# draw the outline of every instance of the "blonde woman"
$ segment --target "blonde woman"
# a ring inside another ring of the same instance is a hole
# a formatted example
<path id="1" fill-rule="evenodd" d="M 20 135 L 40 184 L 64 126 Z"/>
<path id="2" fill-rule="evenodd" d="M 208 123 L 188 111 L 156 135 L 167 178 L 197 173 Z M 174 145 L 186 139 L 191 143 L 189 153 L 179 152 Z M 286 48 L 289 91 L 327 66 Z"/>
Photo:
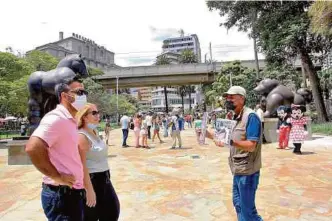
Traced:
<path id="1" fill-rule="evenodd" d="M 147 143 L 148 135 L 148 123 L 146 117 L 144 117 L 144 119 L 142 123 L 141 128 L 140 134 L 142 137 L 142 147 L 145 148 L 149 149 L 149 147 Z"/>
<path id="2" fill-rule="evenodd" d="M 118 220 L 120 209 L 119 201 L 110 179 L 110 173 L 108 163 L 108 146 L 98 135 L 96 129 L 100 121 L 100 114 L 95 104 L 87 104 L 82 110 L 77 113 L 76 118 L 78 123 L 79 135 L 79 148 L 83 165 L 84 173 L 84 184 L 86 191 L 86 204 L 84 212 L 84 219 L 87 221 L 93 220 L 108 221 Z"/>

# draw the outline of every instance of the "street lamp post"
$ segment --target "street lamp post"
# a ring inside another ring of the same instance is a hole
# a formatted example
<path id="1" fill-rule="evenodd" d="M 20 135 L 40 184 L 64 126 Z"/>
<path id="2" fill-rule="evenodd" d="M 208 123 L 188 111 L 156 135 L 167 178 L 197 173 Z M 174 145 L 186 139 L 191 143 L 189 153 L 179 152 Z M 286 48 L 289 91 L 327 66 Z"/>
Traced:
<path id="1" fill-rule="evenodd" d="M 116 89 L 117 97 L 116 95 L 117 103 L 117 107 L 116 105 L 117 113 L 117 119 L 116 117 L 117 121 L 117 125 L 119 121 L 119 115 L 118 100 L 118 93 L 119 95 L 118 90 L 118 85 L 119 87 L 118 82 L 119 78 L 120 77 L 116 76 Z"/>

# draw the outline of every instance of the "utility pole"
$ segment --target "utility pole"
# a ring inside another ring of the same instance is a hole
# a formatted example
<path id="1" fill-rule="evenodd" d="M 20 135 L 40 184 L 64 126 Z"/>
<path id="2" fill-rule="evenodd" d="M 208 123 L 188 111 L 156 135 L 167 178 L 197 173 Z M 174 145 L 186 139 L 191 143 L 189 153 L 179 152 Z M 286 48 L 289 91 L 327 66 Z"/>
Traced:
<path id="1" fill-rule="evenodd" d="M 212 54 L 212 50 L 211 41 L 209 44 L 210 60 L 211 65 L 213 61 Z"/>
<path id="2" fill-rule="evenodd" d="M 167 89 L 165 85 L 164 87 L 164 91 L 165 105 L 165 112 L 168 113 L 168 102 L 167 93 Z"/>
<path id="3" fill-rule="evenodd" d="M 119 114 L 118 101 L 118 96 L 119 92 L 118 88 L 119 90 L 118 85 L 119 87 L 118 82 L 119 78 L 120 77 L 116 76 L 116 88 L 117 98 L 116 96 L 117 100 L 117 109 L 116 107 L 117 111 L 117 125 L 119 121 Z"/>

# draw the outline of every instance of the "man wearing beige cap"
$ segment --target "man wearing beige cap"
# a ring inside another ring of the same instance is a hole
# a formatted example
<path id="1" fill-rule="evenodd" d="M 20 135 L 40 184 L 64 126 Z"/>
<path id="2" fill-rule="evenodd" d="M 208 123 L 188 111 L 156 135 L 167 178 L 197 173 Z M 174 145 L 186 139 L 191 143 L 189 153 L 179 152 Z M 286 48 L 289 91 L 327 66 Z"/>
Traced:
<path id="1" fill-rule="evenodd" d="M 236 210 L 237 216 L 239 221 L 261 221 L 262 219 L 258 214 L 255 205 L 255 196 L 259 181 L 261 162 L 261 145 L 262 141 L 261 137 L 261 121 L 255 112 L 245 106 L 246 98 L 246 93 L 245 89 L 239 86 L 233 86 L 222 96 L 226 99 L 225 106 L 228 112 L 227 117 L 229 119 L 238 121 L 231 135 L 229 164 L 233 177 L 233 204 Z M 217 146 L 223 147 L 225 144 L 219 141 L 215 141 Z M 206 134 L 210 139 L 214 139 L 214 135 L 210 132 Z"/>

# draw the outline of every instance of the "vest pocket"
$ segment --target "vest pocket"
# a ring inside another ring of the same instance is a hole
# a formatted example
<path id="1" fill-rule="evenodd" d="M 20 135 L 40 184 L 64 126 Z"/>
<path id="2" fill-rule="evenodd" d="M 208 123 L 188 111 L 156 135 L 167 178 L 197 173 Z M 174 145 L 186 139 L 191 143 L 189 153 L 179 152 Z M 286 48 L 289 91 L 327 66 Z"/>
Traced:
<path id="1" fill-rule="evenodd" d="M 235 174 L 237 173 L 241 173 L 240 174 L 251 172 L 250 171 L 253 167 L 253 163 L 251 159 L 251 154 L 248 152 L 244 152 L 246 153 L 239 153 L 235 155 L 232 156 L 233 165 Z"/>
<path id="2" fill-rule="evenodd" d="M 235 165 L 247 165 L 249 160 L 249 153 L 244 153 L 240 154 L 237 154 L 233 156 L 233 161 Z"/>

